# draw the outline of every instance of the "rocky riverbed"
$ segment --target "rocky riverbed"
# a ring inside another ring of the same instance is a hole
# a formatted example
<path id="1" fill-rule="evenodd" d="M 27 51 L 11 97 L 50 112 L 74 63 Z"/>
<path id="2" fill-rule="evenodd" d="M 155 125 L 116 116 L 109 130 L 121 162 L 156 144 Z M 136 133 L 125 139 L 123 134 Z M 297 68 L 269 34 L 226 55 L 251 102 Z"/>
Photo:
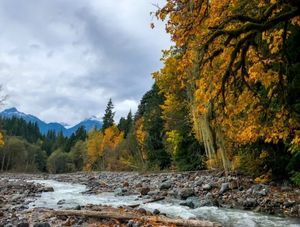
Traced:
<path id="1" fill-rule="evenodd" d="M 28 210 L 28 203 L 33 200 L 43 192 L 53 190 L 53 188 L 32 182 L 28 182 L 28 180 L 55 180 L 57 181 L 81 184 L 87 187 L 85 194 L 94 195 L 105 192 L 112 192 L 116 196 L 121 196 L 135 195 L 144 200 L 150 201 L 160 199 L 169 200 L 176 199 L 181 205 L 194 209 L 201 207 L 211 206 L 248 210 L 273 215 L 298 218 L 300 217 L 300 189 L 287 184 L 283 185 L 272 182 L 268 184 L 255 184 L 253 179 L 240 175 L 232 174 L 226 177 L 222 172 L 201 171 L 199 172 L 173 173 L 159 173 L 107 172 L 78 173 L 55 175 L 50 175 L 36 174 L 32 175 L 24 174 L 2 174 L 0 181 L 0 226 L 10 225 L 14 226 L 21 223 L 25 220 L 29 221 L 28 217 L 30 216 L 30 223 L 40 223 L 50 221 L 46 214 L 50 211 L 43 211 L 39 208 Z M 68 216 L 66 220 L 56 219 L 56 225 L 67 224 Z M 87 223 L 88 220 L 78 218 L 73 224 Z M 72 209 L 87 209 L 91 210 L 95 206 L 87 206 L 83 207 L 75 207 Z M 153 213 L 159 214 L 161 210 L 154 210 Z M 40 214 L 44 213 L 46 215 L 36 215 L 36 212 Z M 51 223 L 55 223 L 54 216 Z M 126 209 L 131 210 L 128 206 Z M 64 203 L 63 199 L 60 203 Z"/>

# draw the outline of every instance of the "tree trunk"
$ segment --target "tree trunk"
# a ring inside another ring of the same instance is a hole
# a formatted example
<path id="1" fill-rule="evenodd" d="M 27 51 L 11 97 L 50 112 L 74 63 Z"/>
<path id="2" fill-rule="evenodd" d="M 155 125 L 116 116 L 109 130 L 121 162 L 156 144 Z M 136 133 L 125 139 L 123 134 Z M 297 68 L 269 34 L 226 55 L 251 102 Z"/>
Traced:
<path id="1" fill-rule="evenodd" d="M 5 162 L 4 164 L 5 161 L 6 153 L 4 150 L 3 154 L 4 152 L 3 156 L 1 168 L 1 172 L 5 171 L 4 170 L 4 166 Z"/>
<path id="2" fill-rule="evenodd" d="M 11 153 L 9 151 L 8 155 L 8 158 L 6 167 L 6 171 L 8 171 L 9 166 L 11 159 Z"/>

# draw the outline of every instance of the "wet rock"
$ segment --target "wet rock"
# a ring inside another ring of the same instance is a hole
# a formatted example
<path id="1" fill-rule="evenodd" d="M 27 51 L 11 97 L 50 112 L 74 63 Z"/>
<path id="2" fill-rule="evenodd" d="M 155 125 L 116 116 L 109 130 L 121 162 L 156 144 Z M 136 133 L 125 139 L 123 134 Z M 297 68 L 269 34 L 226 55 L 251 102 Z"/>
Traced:
<path id="1" fill-rule="evenodd" d="M 180 205 L 190 207 L 188 208 L 194 209 L 202 206 L 201 203 L 201 202 L 198 197 L 190 197 L 186 199 L 187 200 L 181 203 L 180 204 Z"/>
<path id="2" fill-rule="evenodd" d="M 32 226 L 34 227 L 51 227 L 51 225 L 49 223 L 45 222 L 43 223 L 37 223 Z"/>
<path id="3" fill-rule="evenodd" d="M 159 187 L 160 190 L 167 190 L 171 188 L 172 186 L 171 182 L 170 181 L 166 181 L 162 183 Z"/>
<path id="4" fill-rule="evenodd" d="M 222 183 L 221 188 L 219 192 L 219 194 L 222 194 L 230 189 L 229 184 L 230 183 Z"/>
<path id="5" fill-rule="evenodd" d="M 183 199 L 187 199 L 189 197 L 193 196 L 195 194 L 194 189 L 190 188 L 183 188 L 179 193 L 180 198 Z"/>
<path id="6" fill-rule="evenodd" d="M 258 205 L 257 201 L 255 200 L 257 199 L 251 198 L 247 198 L 243 203 L 243 207 L 245 210 L 252 209 Z"/>
<path id="7" fill-rule="evenodd" d="M 63 200 L 59 200 L 57 203 L 57 205 L 61 205 L 65 204 L 66 200 L 62 199 Z"/>
<path id="8" fill-rule="evenodd" d="M 38 192 L 54 192 L 54 188 L 52 187 L 43 187 L 39 189 L 38 188 Z"/>
<path id="9" fill-rule="evenodd" d="M 214 198 L 212 193 L 208 192 L 205 196 L 204 200 L 201 201 L 201 205 L 199 206 L 219 206 L 219 202 L 215 199 Z"/>
<path id="10" fill-rule="evenodd" d="M 158 209 L 154 209 L 153 212 L 154 215 L 156 215 L 160 214 L 160 211 Z"/>
<path id="11" fill-rule="evenodd" d="M 150 191 L 146 194 L 150 196 L 155 196 L 159 194 L 161 192 L 157 190 L 153 190 L 155 191 Z"/>
<path id="12" fill-rule="evenodd" d="M 126 180 L 123 184 L 123 187 L 129 187 L 129 184 Z"/>
<path id="13" fill-rule="evenodd" d="M 79 205 L 78 205 L 73 209 L 77 210 L 81 210 L 81 206 Z"/>
<path id="14" fill-rule="evenodd" d="M 146 195 L 150 192 L 150 188 L 148 187 L 143 187 L 143 189 L 142 187 L 140 191 L 141 195 Z"/>
<path id="15" fill-rule="evenodd" d="M 9 224 L 4 225 L 4 227 L 13 227 L 13 225 L 9 223 Z"/>
<path id="16" fill-rule="evenodd" d="M 203 186 L 202 184 L 202 189 L 207 191 L 211 189 L 212 188 L 210 184 L 204 184 Z"/>
<path id="17" fill-rule="evenodd" d="M 191 201 L 183 201 L 185 202 L 181 202 L 180 205 L 182 206 L 186 206 L 192 209 L 196 208 L 195 207 L 194 203 Z"/>
<path id="18" fill-rule="evenodd" d="M 114 195 L 117 196 L 124 196 L 127 191 L 127 189 L 121 188 L 116 188 L 114 191 Z"/>
<path id="19" fill-rule="evenodd" d="M 19 227 L 29 227 L 29 223 L 25 222 L 21 223 L 20 223 L 16 226 Z"/>
<path id="20" fill-rule="evenodd" d="M 179 198 L 178 193 L 178 191 L 176 190 L 170 190 L 172 191 L 168 191 L 168 196 L 175 198 Z"/>

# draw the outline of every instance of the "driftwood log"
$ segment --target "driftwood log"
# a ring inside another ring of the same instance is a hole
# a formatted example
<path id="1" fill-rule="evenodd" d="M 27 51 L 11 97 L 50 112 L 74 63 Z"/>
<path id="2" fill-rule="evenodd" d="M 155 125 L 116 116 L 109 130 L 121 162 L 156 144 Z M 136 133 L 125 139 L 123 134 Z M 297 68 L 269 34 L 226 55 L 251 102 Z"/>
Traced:
<path id="1" fill-rule="evenodd" d="M 193 227 L 220 227 L 220 224 L 204 220 L 188 220 L 177 218 L 172 219 L 164 216 L 151 216 L 132 213 L 122 212 L 119 210 L 100 211 L 80 210 L 56 210 L 58 211 L 53 211 L 53 215 L 58 216 L 78 216 L 90 218 L 105 219 L 114 219 L 123 222 L 136 219 L 137 220 L 144 222 L 160 223 L 170 225 L 180 226 Z"/>

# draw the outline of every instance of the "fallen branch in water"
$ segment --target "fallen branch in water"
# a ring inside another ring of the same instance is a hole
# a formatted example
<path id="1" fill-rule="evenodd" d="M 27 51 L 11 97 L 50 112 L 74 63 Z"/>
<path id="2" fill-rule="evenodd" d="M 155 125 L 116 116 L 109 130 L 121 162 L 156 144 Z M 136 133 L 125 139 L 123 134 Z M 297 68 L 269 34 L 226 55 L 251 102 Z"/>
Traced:
<path id="1" fill-rule="evenodd" d="M 126 213 L 119 210 L 101 211 L 79 210 L 56 210 L 58 211 L 53 211 L 53 215 L 58 216 L 78 216 L 90 218 L 107 219 L 115 219 L 121 222 L 125 222 L 131 220 L 138 220 L 142 222 L 160 223 L 170 225 L 192 227 L 220 227 L 221 225 L 217 223 L 212 222 L 203 220 L 188 220 L 177 218 L 172 219 L 167 217 L 161 216 L 155 216 L 143 215 L 135 213 L 130 213 L 126 212 Z"/>
<path id="2" fill-rule="evenodd" d="M 164 197 L 160 197 L 147 201 L 143 202 L 142 204 L 146 204 L 155 202 L 164 200 L 166 198 Z M 128 207 L 135 208 L 141 205 L 141 204 L 136 204 L 132 205 L 128 205 Z"/>

